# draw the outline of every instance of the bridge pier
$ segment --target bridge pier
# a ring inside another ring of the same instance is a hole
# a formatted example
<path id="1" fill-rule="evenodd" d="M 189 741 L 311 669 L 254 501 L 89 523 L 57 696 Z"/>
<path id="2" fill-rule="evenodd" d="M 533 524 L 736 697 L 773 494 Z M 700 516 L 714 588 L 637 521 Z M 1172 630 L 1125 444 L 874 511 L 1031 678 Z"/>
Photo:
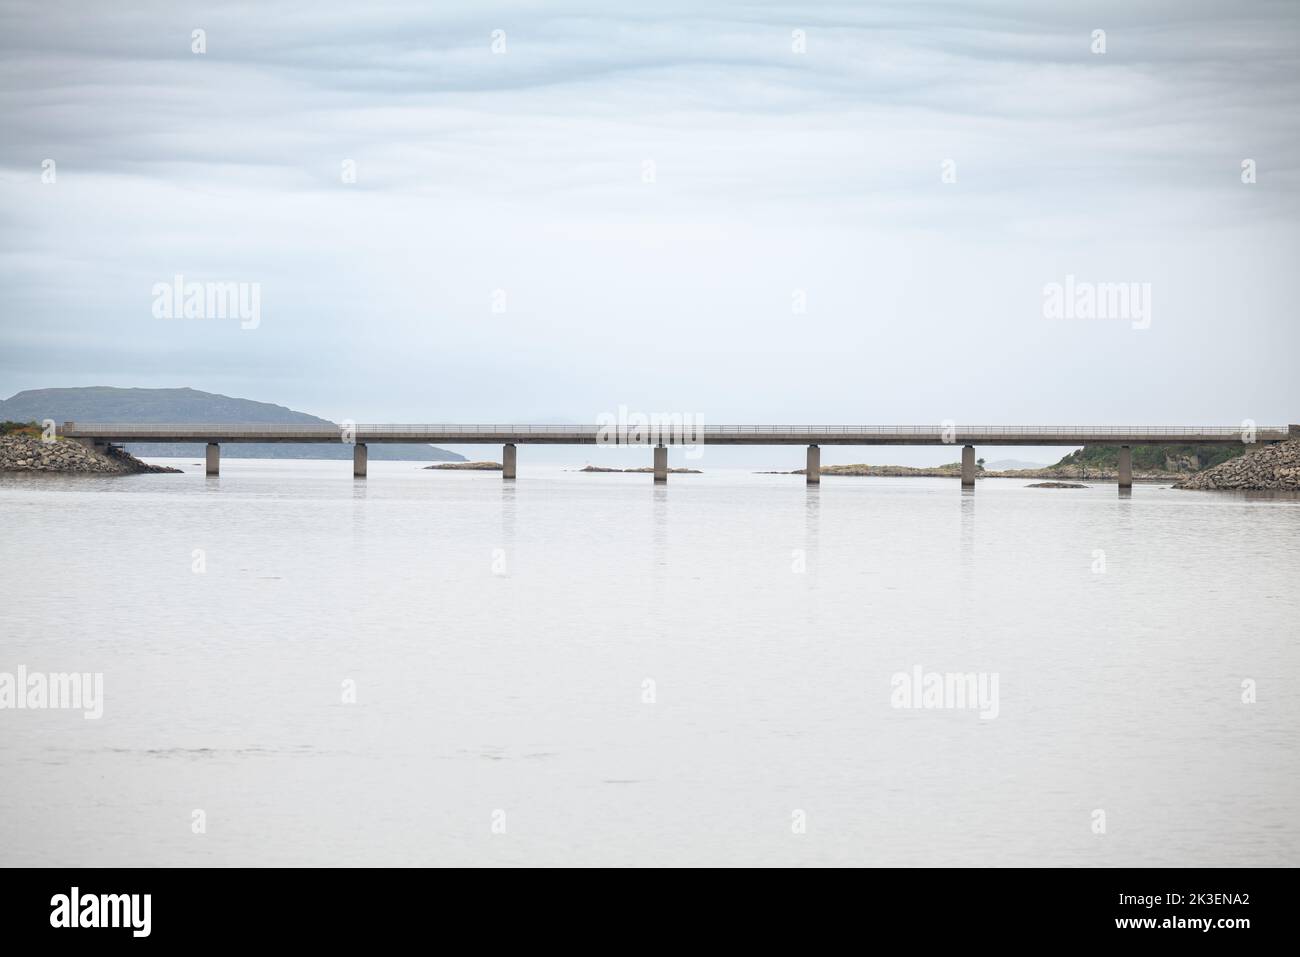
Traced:
<path id="1" fill-rule="evenodd" d="M 809 445 L 807 449 L 806 466 L 805 472 L 806 478 L 806 485 L 819 484 L 820 480 L 820 447 L 817 445 Z"/>
<path id="2" fill-rule="evenodd" d="M 963 488 L 974 488 L 975 484 L 976 471 L 975 450 L 973 446 L 967 445 L 962 449 L 961 470 L 961 484 Z"/>
<path id="3" fill-rule="evenodd" d="M 503 480 L 512 480 L 516 478 L 517 472 L 517 452 L 516 445 L 512 443 L 508 443 L 504 445 L 502 458 L 503 472 Z"/>
<path id="4" fill-rule="evenodd" d="M 665 483 L 668 477 L 667 464 L 667 449 L 664 445 L 659 445 L 654 448 L 654 483 Z"/>
<path id="5" fill-rule="evenodd" d="M 206 447 L 205 466 L 205 474 L 214 476 L 219 474 L 220 446 L 218 443 L 208 443 Z"/>
<path id="6" fill-rule="evenodd" d="M 1120 490 L 1132 488 L 1132 451 L 1130 446 L 1120 446 L 1118 460 L 1118 482 Z"/>
<path id="7" fill-rule="evenodd" d="M 354 451 L 353 472 L 354 478 L 365 478 L 367 475 L 368 457 L 368 449 L 366 445 L 362 443 L 354 443 Z"/>

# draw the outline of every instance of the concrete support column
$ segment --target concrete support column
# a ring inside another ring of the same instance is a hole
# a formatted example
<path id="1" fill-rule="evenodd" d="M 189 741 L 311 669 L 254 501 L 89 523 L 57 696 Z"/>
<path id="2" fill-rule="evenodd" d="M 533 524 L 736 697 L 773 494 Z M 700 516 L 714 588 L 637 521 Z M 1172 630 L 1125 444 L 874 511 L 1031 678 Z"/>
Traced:
<path id="1" fill-rule="evenodd" d="M 1118 482 L 1121 489 L 1126 488 L 1131 489 L 1132 485 L 1132 454 L 1131 447 L 1127 446 L 1122 446 L 1119 451 L 1118 462 Z"/>
<path id="2" fill-rule="evenodd" d="M 819 484 L 820 480 L 820 448 L 816 445 L 810 445 L 807 449 L 806 467 L 805 471 L 806 477 L 806 484 Z"/>
<path id="3" fill-rule="evenodd" d="M 354 478 L 365 478 L 367 474 L 368 456 L 368 449 L 366 445 L 362 443 L 354 443 L 354 455 L 353 470 Z"/>
<path id="4" fill-rule="evenodd" d="M 659 483 L 663 483 L 667 481 L 668 476 L 667 455 L 667 449 L 664 445 L 659 445 L 654 448 L 654 482 Z"/>
<path id="5" fill-rule="evenodd" d="M 503 470 L 503 479 L 512 480 L 516 478 L 517 470 L 517 452 L 516 445 L 512 443 L 504 445 L 502 458 Z"/>
<path id="6" fill-rule="evenodd" d="M 218 443 L 208 443 L 206 447 L 205 471 L 207 475 L 219 475 L 220 447 Z"/>
<path id="7" fill-rule="evenodd" d="M 973 488 L 975 484 L 976 471 L 975 450 L 973 446 L 967 445 L 962 449 L 961 470 L 961 483 L 963 488 Z"/>

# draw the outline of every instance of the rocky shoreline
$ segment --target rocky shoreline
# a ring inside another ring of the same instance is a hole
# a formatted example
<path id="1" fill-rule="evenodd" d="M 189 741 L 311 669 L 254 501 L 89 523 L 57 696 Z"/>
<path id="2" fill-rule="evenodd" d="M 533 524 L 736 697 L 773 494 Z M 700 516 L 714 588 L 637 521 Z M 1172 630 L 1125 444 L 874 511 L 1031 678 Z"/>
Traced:
<path id="1" fill-rule="evenodd" d="M 1176 489 L 1195 490 L 1282 491 L 1300 491 L 1300 440 L 1293 439 L 1286 442 L 1263 446 L 1194 475 L 1175 485 Z"/>
<path id="2" fill-rule="evenodd" d="M 46 443 L 28 434 L 19 433 L 0 436 L 0 472 L 76 473 L 121 475 L 147 473 L 180 473 L 181 469 L 147 464 L 119 447 L 108 446 L 103 452 L 90 449 L 75 441 L 61 440 Z"/>

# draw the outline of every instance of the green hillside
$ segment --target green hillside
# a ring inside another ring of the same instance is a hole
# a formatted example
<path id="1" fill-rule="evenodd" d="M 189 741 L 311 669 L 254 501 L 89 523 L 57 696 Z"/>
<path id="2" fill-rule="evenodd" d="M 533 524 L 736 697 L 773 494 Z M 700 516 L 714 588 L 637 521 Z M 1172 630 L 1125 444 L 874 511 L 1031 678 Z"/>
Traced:
<path id="1" fill-rule="evenodd" d="M 1140 445 L 1132 447 L 1132 464 L 1135 471 L 1196 472 L 1216 465 L 1245 453 L 1251 447 L 1243 444 L 1228 445 Z M 1118 466 L 1119 448 L 1114 446 L 1086 446 L 1067 455 L 1052 467 L 1056 468 L 1074 465 L 1101 470 L 1115 470 Z"/>

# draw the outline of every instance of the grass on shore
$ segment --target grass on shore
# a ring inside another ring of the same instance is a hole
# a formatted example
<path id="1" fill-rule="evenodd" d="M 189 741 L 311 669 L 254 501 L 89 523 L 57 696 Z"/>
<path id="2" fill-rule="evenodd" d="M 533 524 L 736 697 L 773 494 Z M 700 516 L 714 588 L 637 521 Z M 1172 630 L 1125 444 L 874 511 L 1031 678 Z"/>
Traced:
<path id="1" fill-rule="evenodd" d="M 0 422 L 0 436 L 7 435 L 25 435 L 34 438 L 40 438 L 42 434 L 42 428 L 40 424 L 33 422 L 24 423 L 7 420 Z"/>

